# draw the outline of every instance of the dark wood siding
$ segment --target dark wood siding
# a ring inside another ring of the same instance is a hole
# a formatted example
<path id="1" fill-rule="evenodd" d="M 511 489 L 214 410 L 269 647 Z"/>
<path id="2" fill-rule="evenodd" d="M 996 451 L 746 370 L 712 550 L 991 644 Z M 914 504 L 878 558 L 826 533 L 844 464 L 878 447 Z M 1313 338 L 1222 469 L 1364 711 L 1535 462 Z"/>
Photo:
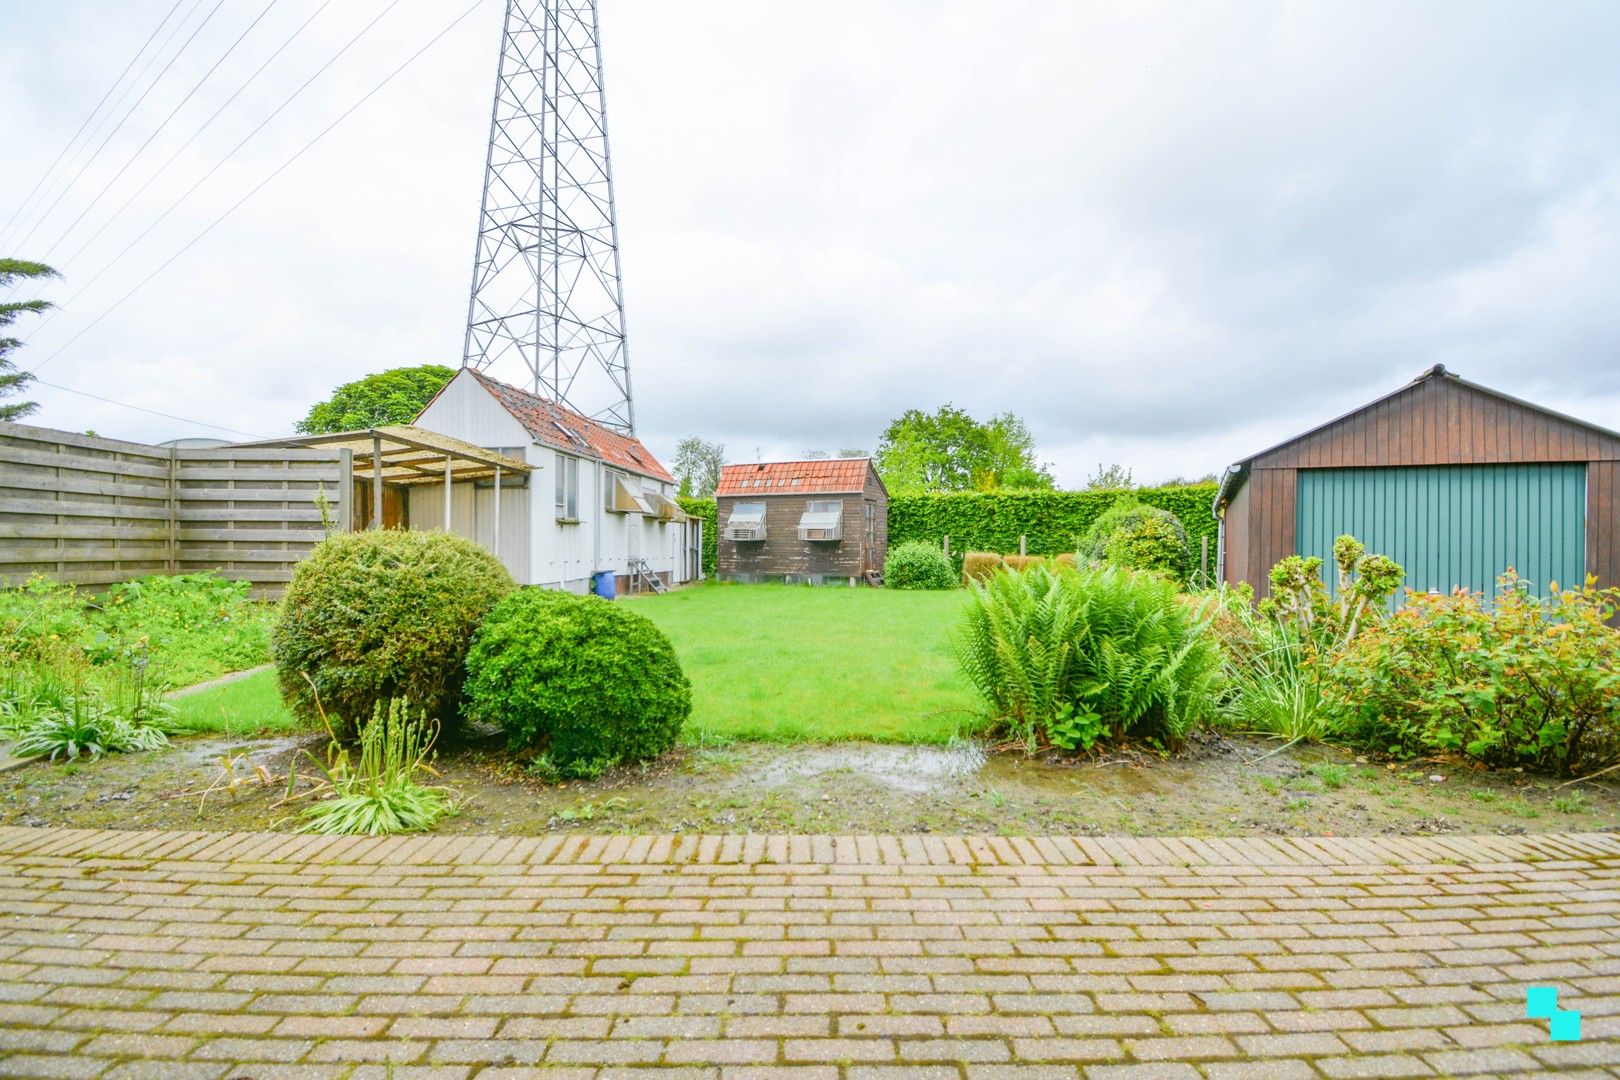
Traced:
<path id="1" fill-rule="evenodd" d="M 887 548 L 887 495 L 875 471 L 869 468 L 864 491 L 842 494 L 767 494 L 763 492 L 717 498 L 716 570 L 721 577 L 771 578 L 820 576 L 828 578 L 860 579 L 866 569 L 881 568 Z M 838 542 L 800 540 L 796 530 L 809 502 L 836 500 L 843 504 L 843 538 Z M 736 503 L 759 502 L 766 505 L 766 539 L 761 542 L 735 542 L 726 538 L 726 523 Z M 873 541 L 869 546 L 865 505 L 874 504 Z"/>
<path id="2" fill-rule="evenodd" d="M 1296 504 L 1299 469 L 1552 462 L 1588 462 L 1587 570 L 1607 586 L 1620 582 L 1620 438 L 1441 374 L 1431 374 L 1386 398 L 1251 459 L 1247 480 L 1227 509 L 1227 582 L 1252 582 L 1258 595 L 1266 594 L 1269 567 L 1296 550 Z M 1247 503 L 1234 514 L 1239 498 Z"/>

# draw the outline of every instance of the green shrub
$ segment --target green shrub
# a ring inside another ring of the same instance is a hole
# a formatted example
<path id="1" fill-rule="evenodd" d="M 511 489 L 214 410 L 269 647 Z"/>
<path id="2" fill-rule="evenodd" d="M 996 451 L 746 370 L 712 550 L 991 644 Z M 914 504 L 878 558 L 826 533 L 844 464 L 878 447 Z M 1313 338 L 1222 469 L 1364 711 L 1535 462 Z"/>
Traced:
<path id="1" fill-rule="evenodd" d="M 937 590 L 955 588 L 959 577 L 940 547 L 920 541 L 911 541 L 890 547 L 884 563 L 884 583 L 886 587 L 904 590 Z"/>
<path id="2" fill-rule="evenodd" d="M 1340 651 L 1327 658 L 1326 685 L 1329 699 L 1352 726 L 1353 734 L 1376 749 L 1406 755 L 1457 753 L 1492 766 L 1524 766 L 1571 775 L 1590 773 L 1620 761 L 1620 632 L 1611 624 L 1620 603 L 1620 588 L 1558 588 L 1545 600 L 1530 595 L 1511 571 L 1503 577 L 1493 606 L 1478 594 L 1462 591 L 1448 595 L 1408 594 L 1405 608 L 1365 628 Z"/>
<path id="3" fill-rule="evenodd" d="M 395 698 L 385 707 L 378 702 L 370 719 L 359 729 L 357 761 L 351 763 L 348 749 L 334 740 L 329 750 L 329 761 L 321 768 L 332 787 L 332 796 L 303 810 L 301 832 L 348 835 L 384 835 L 431 830 L 453 807 L 449 793 L 443 787 L 420 784 L 416 774 L 433 772 L 427 761 L 439 729 L 438 722 L 421 713 L 413 714 L 408 701 Z"/>
<path id="4" fill-rule="evenodd" d="M 961 669 L 990 706 L 994 719 L 1032 751 L 1044 745 L 1084 749 L 1105 738 L 1148 738 L 1167 744 L 1177 742 L 1194 722 L 1214 714 L 1219 653 L 1208 631 L 1208 615 L 1182 601 L 1174 584 L 1157 575 L 1115 567 L 1052 570 L 1038 566 L 1021 572 L 1009 571 L 972 586 L 973 599 L 955 645 Z"/>
<path id="5" fill-rule="evenodd" d="M 1083 558 L 1128 568 L 1162 573 L 1179 582 L 1188 580 L 1191 568 L 1191 558 L 1186 531 L 1182 523 L 1173 513 L 1144 503 L 1120 500 L 1098 518 L 1080 539 L 1079 553 Z"/>
<path id="6" fill-rule="evenodd" d="M 470 540 L 444 532 L 370 530 L 339 534 L 320 543 L 294 571 L 272 639 L 280 689 L 291 713 L 310 723 L 320 721 L 316 692 L 322 709 L 341 735 L 353 735 L 358 723 L 397 696 L 406 698 L 448 726 L 457 716 L 467 650 L 476 626 L 495 603 L 515 587 L 509 574 L 492 553 Z"/>
<path id="7" fill-rule="evenodd" d="M 684 496 L 675 500 L 684 512 L 701 520 L 701 566 L 704 576 L 711 579 L 715 577 L 717 570 L 717 505 L 715 499 Z"/>
<path id="8" fill-rule="evenodd" d="M 1364 546 L 1351 535 L 1340 535 L 1334 543 L 1333 554 L 1338 576 L 1336 595 L 1330 596 L 1322 579 L 1322 560 L 1317 557 L 1287 556 L 1270 570 L 1271 595 L 1260 603 L 1260 612 L 1291 624 L 1320 651 L 1331 652 L 1349 643 L 1365 625 L 1379 621 L 1405 578 L 1404 567 L 1383 555 L 1367 553 Z"/>
<path id="9" fill-rule="evenodd" d="M 597 775 L 612 764 L 653 758 L 671 749 L 691 709 L 691 689 L 667 637 L 649 620 L 626 607 L 599 598 L 526 587 L 497 604 L 479 628 L 468 657 L 467 716 L 503 727 L 513 747 L 542 751 L 561 776 Z"/>
<path id="10" fill-rule="evenodd" d="M 159 727 L 149 723 L 134 722 L 109 709 L 92 696 L 86 695 L 77 699 L 65 710 L 40 716 L 21 731 L 12 747 L 12 753 L 19 757 L 45 755 L 53 762 L 61 758 L 72 761 L 83 755 L 93 759 L 109 752 L 120 753 L 159 749 L 168 743 L 167 737 Z"/>

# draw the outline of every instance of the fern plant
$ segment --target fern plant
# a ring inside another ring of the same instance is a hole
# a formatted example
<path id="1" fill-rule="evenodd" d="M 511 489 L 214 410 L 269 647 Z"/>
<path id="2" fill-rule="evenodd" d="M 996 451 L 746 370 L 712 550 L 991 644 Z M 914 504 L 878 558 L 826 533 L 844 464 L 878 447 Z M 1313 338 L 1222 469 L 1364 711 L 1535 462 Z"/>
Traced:
<path id="1" fill-rule="evenodd" d="M 1151 738 L 1167 744 L 1179 740 L 1193 723 L 1213 713 L 1220 655 L 1209 633 L 1208 613 L 1183 601 L 1173 584 L 1154 574 L 1115 567 L 1068 570 L 1039 566 L 1008 572 L 972 586 L 972 601 L 954 644 L 960 668 L 989 705 L 995 720 L 1031 753 L 1043 746 L 1087 748 L 1105 738 Z"/>

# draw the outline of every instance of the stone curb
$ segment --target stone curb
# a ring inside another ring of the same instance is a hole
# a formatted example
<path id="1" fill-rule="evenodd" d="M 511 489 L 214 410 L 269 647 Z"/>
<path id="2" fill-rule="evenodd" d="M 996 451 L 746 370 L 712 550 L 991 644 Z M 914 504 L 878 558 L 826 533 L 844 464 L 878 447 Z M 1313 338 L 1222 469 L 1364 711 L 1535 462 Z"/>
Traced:
<path id="1" fill-rule="evenodd" d="M 1356 867 L 1491 865 L 1620 859 L 1620 834 L 1586 833 L 1508 836 L 1258 838 L 1003 836 L 737 834 L 723 835 L 570 835 L 531 837 L 473 835 L 370 838 L 257 832 L 141 831 L 0 827 L 0 856 L 32 856 L 269 863 L 389 865 L 686 865 L 892 867 L 939 866 L 1060 866 L 1190 868 L 1351 866 Z"/>

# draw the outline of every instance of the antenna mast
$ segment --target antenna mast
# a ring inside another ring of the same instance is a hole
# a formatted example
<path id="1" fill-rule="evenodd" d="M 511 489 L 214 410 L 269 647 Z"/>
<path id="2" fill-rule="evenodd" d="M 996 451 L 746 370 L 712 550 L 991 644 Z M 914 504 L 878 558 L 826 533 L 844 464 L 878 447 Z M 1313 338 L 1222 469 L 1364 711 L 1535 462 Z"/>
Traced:
<path id="1" fill-rule="evenodd" d="M 508 0 L 495 94 L 462 366 L 482 370 L 520 360 L 526 383 L 535 391 L 620 432 L 635 433 L 596 0 Z"/>

